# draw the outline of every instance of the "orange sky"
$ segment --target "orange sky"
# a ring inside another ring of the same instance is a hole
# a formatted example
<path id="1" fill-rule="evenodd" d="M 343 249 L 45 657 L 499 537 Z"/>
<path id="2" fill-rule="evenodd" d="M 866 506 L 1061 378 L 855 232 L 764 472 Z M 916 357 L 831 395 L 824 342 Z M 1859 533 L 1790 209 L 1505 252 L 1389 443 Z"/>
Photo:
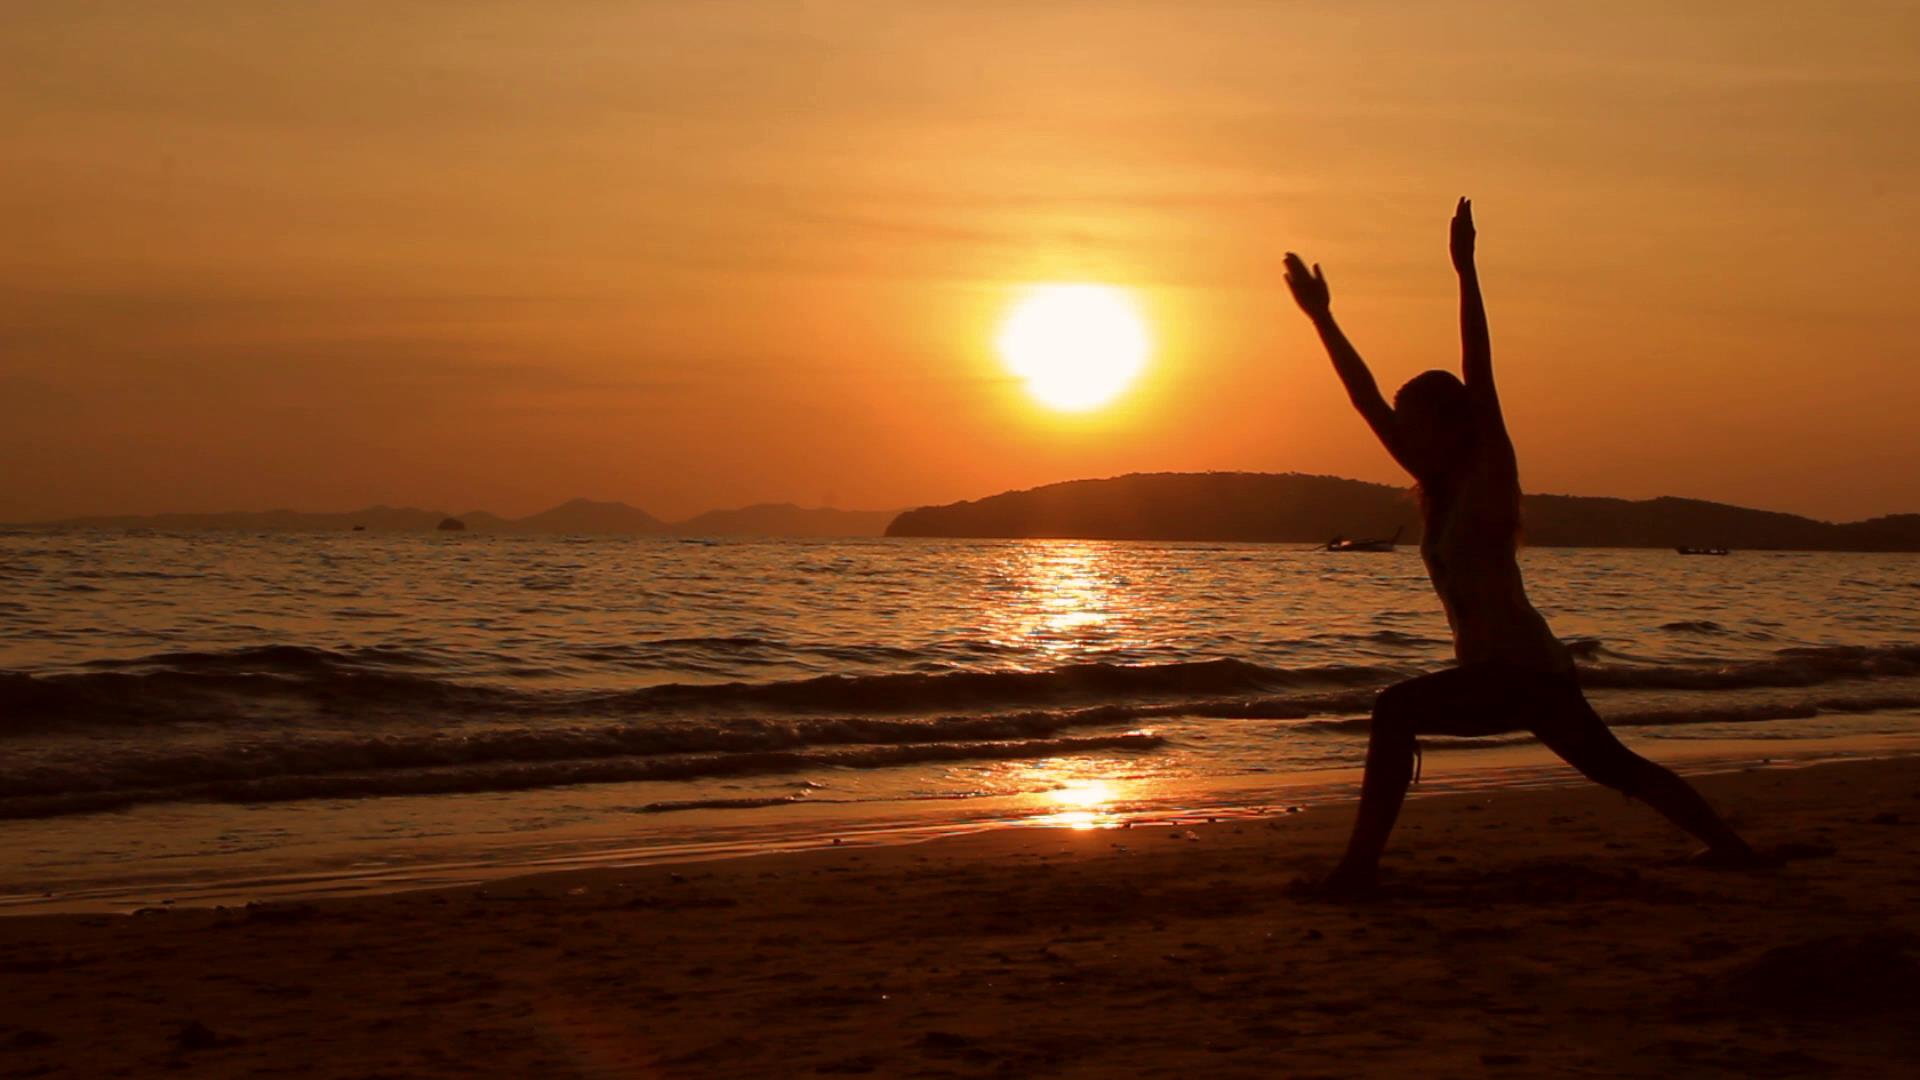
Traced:
<path id="1" fill-rule="evenodd" d="M 1339 316 L 1387 384 L 1456 358 L 1446 221 L 1457 194 L 1475 197 L 1498 367 L 1528 489 L 1640 497 L 1671 492 L 1840 518 L 1920 509 L 1920 321 L 1920 16 L 1910 4 L 1452 3 L 447 3 L 51 2 L 8 4 L 0 62 L 0 521 L 83 513 L 405 504 L 524 513 L 575 495 L 623 499 L 667 516 L 761 500 L 892 508 L 1129 470 L 1295 469 L 1401 482 L 1355 416 L 1278 278 L 1282 250 L 1325 263 Z M 1019 284 L 1093 279 L 1136 289 L 1159 341 L 1148 375 L 1111 409 L 1072 419 L 1036 408 L 991 352 L 997 318 Z"/>

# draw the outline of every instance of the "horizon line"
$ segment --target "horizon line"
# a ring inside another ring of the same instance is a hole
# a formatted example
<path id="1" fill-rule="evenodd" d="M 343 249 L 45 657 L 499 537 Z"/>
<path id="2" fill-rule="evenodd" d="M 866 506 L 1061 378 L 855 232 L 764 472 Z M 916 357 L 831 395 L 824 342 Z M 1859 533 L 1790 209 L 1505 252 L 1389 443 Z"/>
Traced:
<path id="1" fill-rule="evenodd" d="M 427 514 L 460 519 L 483 516 L 509 524 L 524 522 L 579 503 L 628 510 L 669 527 L 681 526 L 706 516 L 764 509 L 854 515 L 902 514 L 916 510 L 936 508 L 1072 484 L 1104 482 L 1144 476 L 1195 476 L 1218 475 L 1290 476 L 1332 480 L 1388 488 L 1408 486 L 1335 475 L 1294 470 L 1275 471 L 1216 469 L 1139 471 L 1100 477 L 1082 477 L 1002 490 L 969 498 L 888 508 L 848 508 L 806 505 L 785 501 L 765 501 L 706 509 L 679 518 L 666 518 L 619 498 L 601 499 L 578 495 L 523 515 L 509 516 L 479 507 L 457 513 L 425 506 L 395 506 L 383 502 L 345 510 L 314 510 L 280 506 L 265 509 L 177 510 L 142 512 L 101 512 L 65 515 L 61 517 L 0 522 L 6 528 L 69 526 L 94 520 L 137 519 L 172 517 L 223 517 L 282 514 L 339 517 L 382 512 Z M 1666 494 L 1635 498 L 1625 496 L 1538 491 L 1524 493 L 1528 497 L 1608 499 L 1632 503 L 1671 499 L 1705 503 L 1767 513 L 1775 513 L 1831 525 L 1839 525 L 1920 514 L 1920 511 L 1888 511 L 1844 522 L 1788 510 L 1769 509 L 1696 496 Z"/>

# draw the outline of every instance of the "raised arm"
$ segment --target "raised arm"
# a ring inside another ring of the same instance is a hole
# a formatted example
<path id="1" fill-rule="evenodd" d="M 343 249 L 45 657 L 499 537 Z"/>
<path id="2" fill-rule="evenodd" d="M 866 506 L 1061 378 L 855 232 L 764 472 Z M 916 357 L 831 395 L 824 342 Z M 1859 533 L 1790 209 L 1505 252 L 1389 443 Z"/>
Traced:
<path id="1" fill-rule="evenodd" d="M 1490 337 L 1482 294 L 1475 264 L 1475 230 L 1470 199 L 1459 199 L 1451 225 L 1450 250 L 1460 283 L 1460 320 L 1462 340 L 1462 378 L 1471 398 L 1481 413 L 1483 422 L 1495 425 L 1504 433 L 1504 424 L 1492 371 Z"/>
<path id="2" fill-rule="evenodd" d="M 1395 414 L 1380 392 L 1376 382 L 1365 362 L 1337 324 L 1330 307 L 1330 290 L 1319 266 L 1315 265 L 1310 272 L 1298 255 L 1288 252 L 1285 257 L 1285 277 L 1296 301 L 1313 323 L 1354 406 L 1395 460 L 1410 472 L 1414 470 L 1402 447 L 1397 431 Z"/>

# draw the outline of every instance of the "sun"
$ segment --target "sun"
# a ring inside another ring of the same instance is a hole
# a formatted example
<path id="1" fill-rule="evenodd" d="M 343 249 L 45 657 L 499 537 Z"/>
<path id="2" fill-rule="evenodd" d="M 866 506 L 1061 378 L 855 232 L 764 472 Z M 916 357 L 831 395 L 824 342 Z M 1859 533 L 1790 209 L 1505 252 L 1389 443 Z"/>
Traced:
<path id="1" fill-rule="evenodd" d="M 1152 347 L 1147 328 L 1128 292 L 1110 286 L 1081 283 L 1032 285 L 1021 292 L 1002 325 L 996 344 L 1007 369 L 1025 380 L 1029 392 L 1041 403 L 1062 411 L 1086 411 L 1107 403 L 1128 387 L 1144 368 Z"/>

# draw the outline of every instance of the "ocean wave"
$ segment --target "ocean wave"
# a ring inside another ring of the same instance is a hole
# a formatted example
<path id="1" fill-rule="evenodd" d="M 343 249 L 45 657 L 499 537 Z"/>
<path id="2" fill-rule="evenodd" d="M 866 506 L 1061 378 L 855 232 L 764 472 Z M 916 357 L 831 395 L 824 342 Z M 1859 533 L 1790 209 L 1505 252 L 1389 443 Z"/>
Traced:
<path id="1" fill-rule="evenodd" d="M 1709 620 L 1680 620 L 1662 624 L 1661 629 L 1667 631 L 1681 633 L 1693 633 L 1717 635 L 1728 633 L 1727 628 L 1716 622 Z"/>
<path id="2" fill-rule="evenodd" d="M 1251 708 L 1279 709 L 1277 694 L 1292 700 L 1292 709 L 1366 708 L 1364 696 L 1422 670 L 1412 665 L 1362 664 L 1279 667 L 1230 658 L 1143 665 L 1093 661 L 1037 670 L 973 670 L 830 675 L 774 682 L 673 683 L 630 689 L 549 689 L 458 679 L 450 662 L 428 650 L 381 647 L 346 649 L 272 645 L 246 649 L 165 652 L 139 658 L 93 661 L 85 671 L 51 674 L 0 671 L 0 736 L 89 727 L 178 723 L 245 724 L 266 716 L 280 723 L 314 718 L 372 728 L 398 720 L 563 721 L 667 716 L 817 715 L 917 716 L 1010 709 L 1128 706 L 1234 699 L 1268 702 Z M 1920 645 L 1875 647 L 1802 647 L 1750 661 L 1651 663 L 1593 649 L 1581 653 L 1580 681 L 1588 688 L 1670 690 L 1789 688 L 1920 675 Z M 558 672 L 494 657 L 490 669 L 544 680 Z M 712 643 L 745 644 L 738 639 L 707 639 Z"/>
<path id="3" fill-rule="evenodd" d="M 1718 705 L 1712 704 L 1692 704 L 1675 708 L 1607 710 L 1602 717 L 1610 727 L 1665 727 L 1712 724 L 1733 724 L 1809 718 L 1828 713 L 1855 713 L 1920 709 L 1920 693 L 1845 696 Z M 1369 717 L 1307 718 L 1291 726 L 1294 730 L 1362 734 L 1369 730 Z M 1461 743 L 1472 743 L 1473 739 L 1461 739 Z"/>
<path id="4" fill-rule="evenodd" d="M 1412 647 L 1424 647 L 1443 646 L 1446 642 L 1432 637 L 1391 629 L 1379 629 L 1360 633 L 1346 632 L 1325 632 L 1308 635 L 1314 641 L 1357 642 Z"/>
<path id="5" fill-rule="evenodd" d="M 822 660 L 860 667 L 904 666 L 935 661 L 925 650 L 876 643 L 844 644 L 788 641 L 752 635 L 694 636 L 593 643 L 569 647 L 564 652 L 573 659 L 633 670 L 680 671 L 713 667 L 723 671 L 741 664 L 762 665 L 769 663 L 805 664 Z"/>
<path id="6" fill-rule="evenodd" d="M 142 569 L 103 568 L 101 569 L 72 569 L 63 571 L 63 576 L 70 578 L 102 579 L 111 580 L 196 580 L 204 576 L 198 573 L 172 573 L 156 570 Z M 6 567 L 0 566 L 0 571 L 4 571 Z"/>
<path id="7" fill-rule="evenodd" d="M 954 742 L 739 753 L 549 761 L 499 761 L 429 769 L 362 771 L 185 780 L 164 786 L 116 787 L 8 792 L 6 779 L 0 779 L 0 819 L 42 817 L 125 808 L 145 803 L 187 801 L 257 803 L 309 799 L 508 791 L 591 783 L 686 780 L 755 774 L 790 773 L 842 768 L 877 768 L 943 761 L 1042 758 L 1099 750 L 1142 751 L 1162 746 L 1164 739 L 1146 732 L 1129 734 L 986 742 Z"/>
<path id="8" fill-rule="evenodd" d="M 827 676 L 766 683 L 667 684 L 630 690 L 530 690 L 468 682 L 435 673 L 432 657 L 396 649 L 330 650 L 296 646 L 270 646 L 229 652 L 167 653 L 135 660 L 97 661 L 95 671 L 44 675 L 0 671 L 0 734 L 77 726 L 216 721 L 247 717 L 261 708 L 297 705 L 315 715 L 371 723 L 400 714 L 445 713 L 476 717 L 616 717 L 674 712 L 912 713 L 1263 692 L 1290 687 L 1379 685 L 1413 670 L 1361 665 L 1281 669 L 1230 659 L 1151 665 L 1090 662 L 1037 671 L 971 671 Z"/>
<path id="9" fill-rule="evenodd" d="M 720 798 L 654 801 L 635 808 L 638 813 L 661 813 L 708 809 L 757 809 L 808 801 L 833 802 L 838 800 L 810 800 L 800 794 L 750 798 Z"/>
<path id="10" fill-rule="evenodd" d="M 1685 663 L 1651 665 L 1591 665 L 1581 667 L 1580 681 L 1586 687 L 1691 690 L 1806 687 L 1844 680 L 1920 675 L 1920 645 L 1882 647 L 1844 646 L 1787 648 L 1779 650 L 1769 659 L 1717 664 Z"/>
<path id="11" fill-rule="evenodd" d="M 1354 685 L 1384 682 L 1402 671 L 1373 665 L 1334 665 L 1282 669 L 1229 658 L 1152 665 L 1088 662 L 1035 671 L 969 671 L 867 675 L 830 675 L 802 680 L 761 684 L 735 682 L 715 685 L 670 684 L 633 692 L 625 699 L 633 705 L 654 708 L 669 705 L 771 706 L 804 710 L 903 711 L 957 706 L 1010 705 L 1135 696 L 1171 696 L 1251 692 L 1317 684 Z"/>
<path id="12" fill-rule="evenodd" d="M 84 755 L 0 769 L 0 818 L 38 817 L 177 801 L 252 802 L 514 790 L 591 783 L 697 780 L 751 774 L 801 773 L 830 768 L 876 768 L 942 761 L 1049 757 L 1100 750 L 1149 751 L 1165 745 L 1166 737 L 1148 730 L 1075 735 L 1074 728 L 1127 725 L 1169 716 L 1277 721 L 1276 736 L 1363 738 L 1372 694 L 1364 692 L 1197 702 L 1153 702 L 924 720 L 853 717 L 828 719 L 780 718 L 718 726 L 684 722 L 600 728 L 522 728 L 464 734 L 286 737 L 204 747 L 93 747 Z M 1720 705 L 1708 701 L 1676 707 L 1608 710 L 1605 718 L 1614 727 L 1667 727 L 1805 719 L 1822 714 L 1920 709 L 1920 691 L 1831 695 Z M 665 800 L 642 811 L 735 806 L 737 799 Z M 1434 745 L 1489 745 L 1489 740 L 1439 740 Z"/>
<path id="13" fill-rule="evenodd" d="M 514 727 L 456 732 L 434 731 L 302 734 L 280 732 L 185 749 L 176 744 L 93 747 L 72 758 L 41 758 L 27 768 L 0 768 L 0 796 L 251 780 L 348 771 L 426 769 L 511 763 L 542 763 L 615 758 L 767 753 L 851 746 L 902 746 L 1050 739 L 1077 728 L 1125 725 L 1149 710 L 1110 706 L 1083 709 L 921 719 L 859 717 L 738 719 L 724 722 L 666 721 L 619 725 Z"/>
<path id="14" fill-rule="evenodd" d="M 374 671 L 334 672 L 320 678 L 272 671 L 159 671 L 102 671 L 79 674 L 38 675 L 0 671 L 0 735 L 87 727 L 222 721 L 252 718 L 279 705 L 292 703 L 319 715 L 351 715 L 381 708 L 489 711 L 505 703 L 496 691 L 424 676 Z"/>
<path id="15" fill-rule="evenodd" d="M 214 672 L 255 671 L 289 674 L 351 672 L 361 668 L 384 669 L 433 665 L 434 658 L 423 652 L 383 645 L 339 649 L 287 644 L 275 644 L 222 650 L 189 650 L 167 651 L 131 659 L 101 659 L 88 662 L 87 667 L 124 670 L 167 670 L 186 674 Z"/>
<path id="16" fill-rule="evenodd" d="M 514 789 L 597 782 L 670 780 L 975 758 L 1044 756 L 1107 748 L 1152 749 L 1163 739 L 1142 729 L 1155 719 L 1272 721 L 1275 737 L 1364 736 L 1374 696 L 1394 674 L 1369 668 L 1365 685 L 1330 686 L 1322 670 L 1306 675 L 1228 662 L 1131 670 L 1096 664 L 1020 675 L 1052 694 L 1091 683 L 1106 701 L 907 715 L 855 710 L 834 716 L 782 710 L 788 694 L 816 688 L 822 680 L 706 688 L 723 696 L 700 699 L 684 714 L 568 718 L 561 715 L 474 720 L 457 696 L 494 700 L 496 690 L 432 682 L 460 726 L 370 724 L 306 729 L 267 721 L 206 737 L 196 729 L 183 738 L 145 732 L 65 746 L 54 740 L 0 760 L 0 818 L 76 812 L 158 801 L 255 801 Z M 1785 649 L 1773 664 L 1624 669 L 1604 669 L 1601 684 L 1706 689 L 1815 686 L 1820 680 L 1856 679 L 1852 687 L 1722 704 L 1710 693 L 1679 707 L 1602 709 L 1611 724 L 1622 727 L 1744 723 L 1844 713 L 1920 709 L 1920 691 L 1911 683 L 1872 683 L 1865 676 L 1914 674 L 1920 649 Z M 124 692 L 132 698 L 238 684 L 257 694 L 253 680 L 298 681 L 293 675 L 241 670 L 186 672 L 97 672 L 79 676 L 80 690 L 51 680 L 0 674 L 0 701 L 17 705 L 39 694 Z M 889 678 L 914 691 L 897 700 L 920 702 L 919 688 L 954 685 L 953 676 Z M 714 699 L 738 703 L 743 689 L 770 708 L 752 715 L 714 710 Z M 312 666 L 315 657 L 267 652 L 255 659 Z M 417 676 L 358 671 L 353 680 L 390 679 L 414 687 Z M 1199 694 L 1218 686 L 1237 692 L 1184 697 L 1169 686 Z M 644 714 L 633 693 L 613 695 Z M 675 687 L 666 697 L 679 702 L 689 688 Z M 1020 697 L 996 689 L 990 702 Z M 1131 685 L 1149 685 L 1155 692 L 1126 693 Z M 209 666 L 235 668 L 230 655 Z"/>

